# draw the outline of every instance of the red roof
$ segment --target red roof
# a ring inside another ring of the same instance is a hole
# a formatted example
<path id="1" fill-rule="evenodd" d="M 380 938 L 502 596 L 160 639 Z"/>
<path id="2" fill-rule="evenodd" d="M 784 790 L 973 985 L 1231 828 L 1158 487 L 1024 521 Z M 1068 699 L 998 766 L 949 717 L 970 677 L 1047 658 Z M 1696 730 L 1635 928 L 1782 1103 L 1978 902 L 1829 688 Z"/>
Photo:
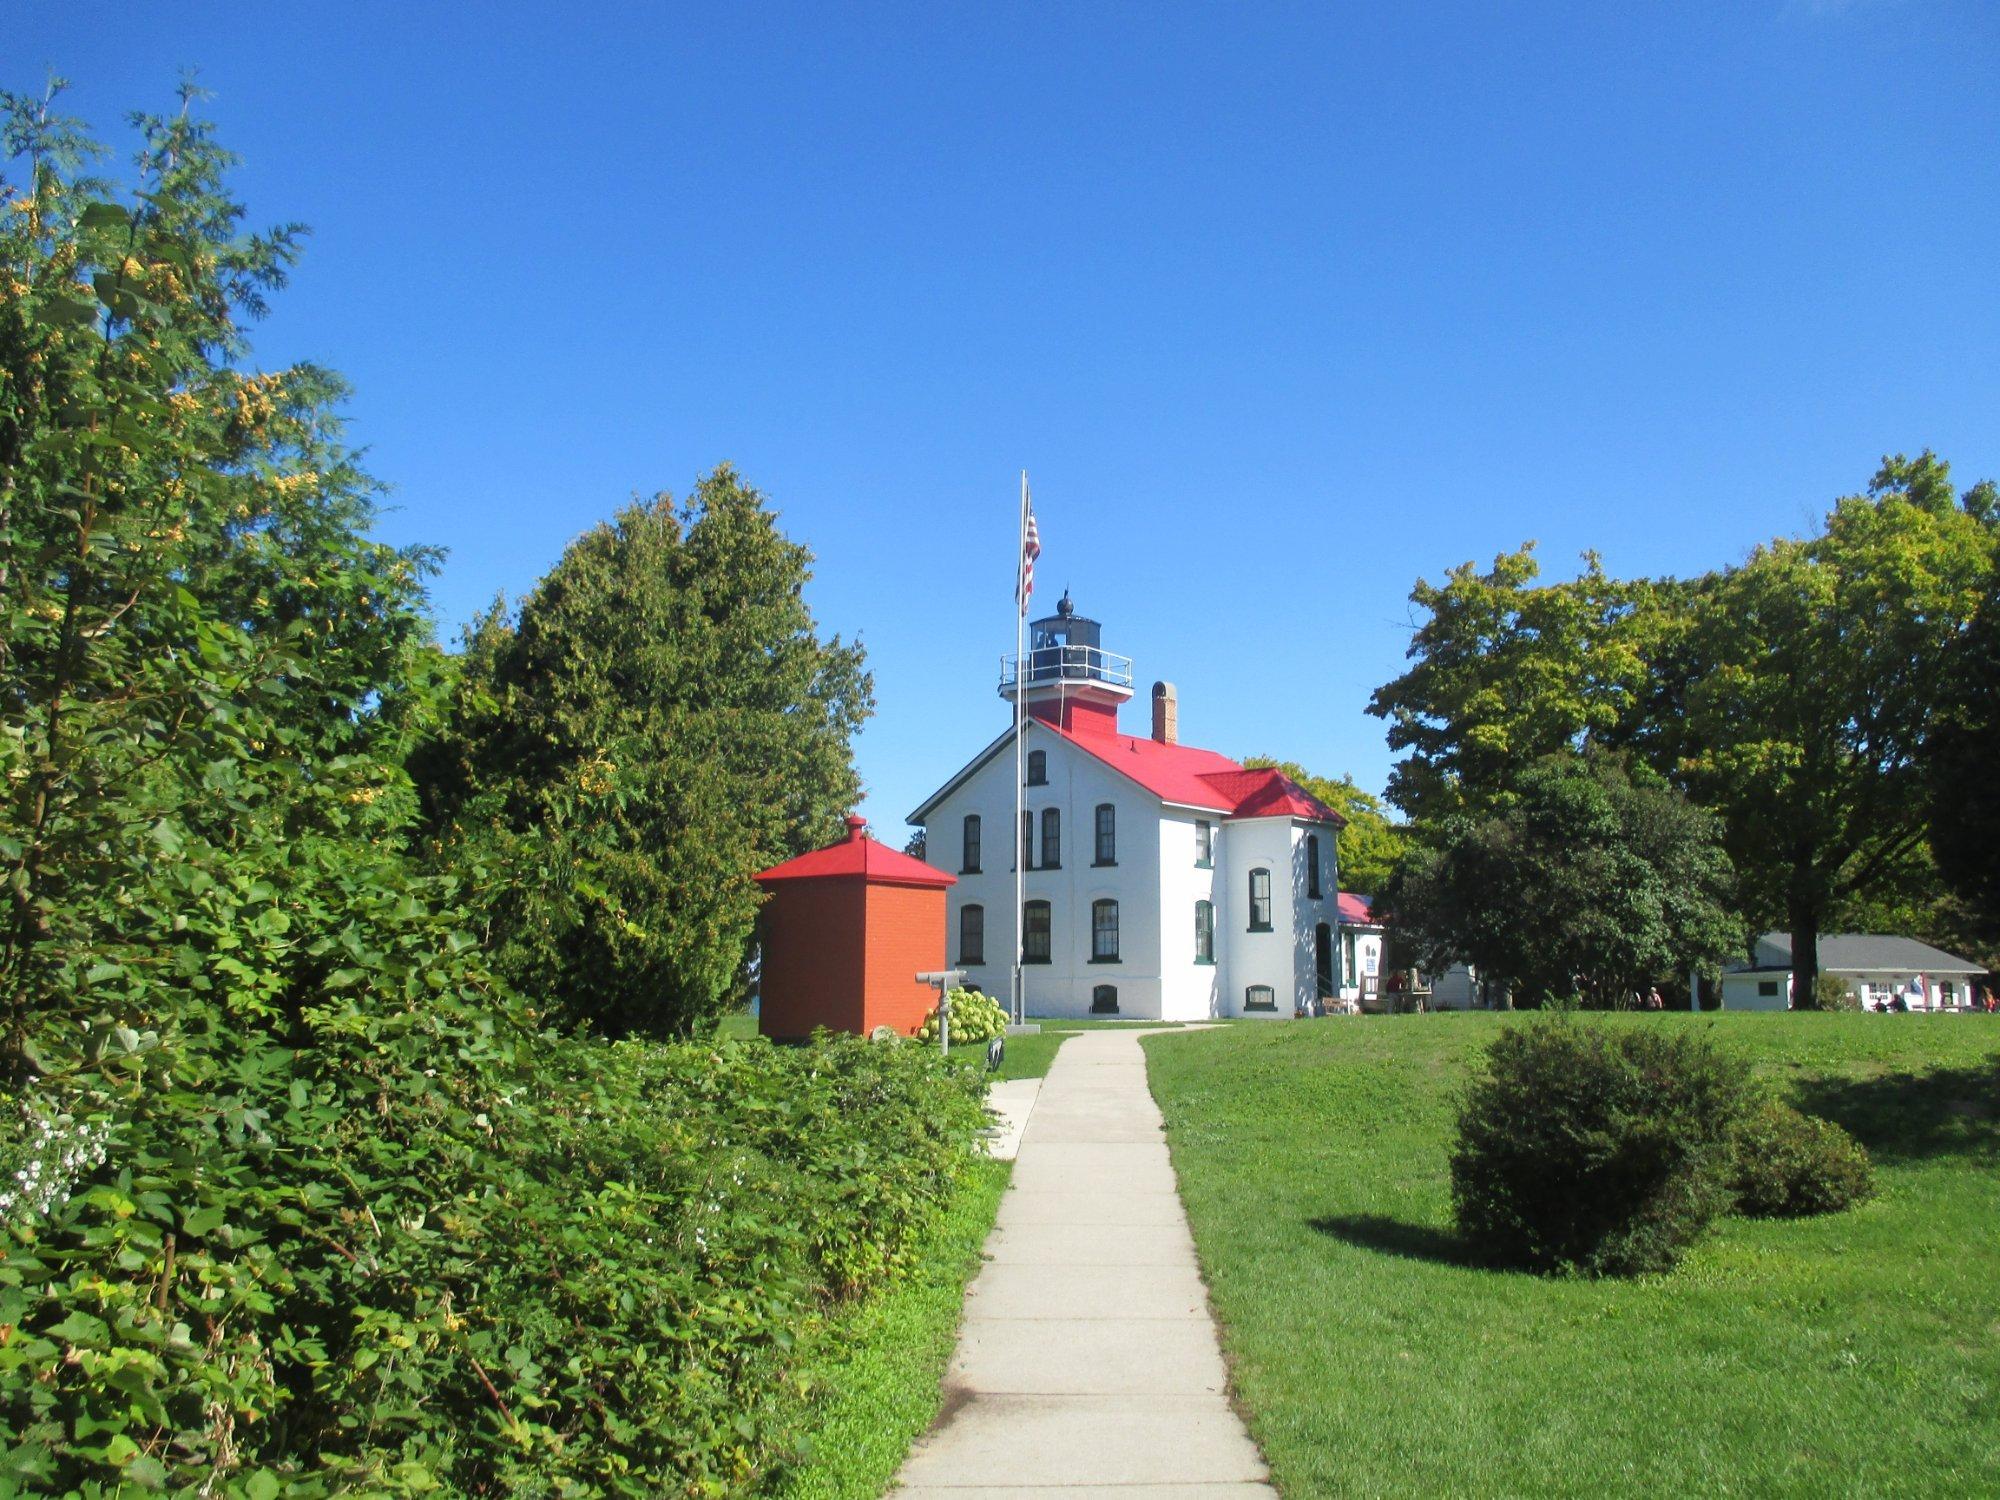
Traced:
<path id="1" fill-rule="evenodd" d="M 1382 925 L 1372 912 L 1372 897 L 1348 892 L 1337 892 L 1337 914 L 1340 921 L 1350 925 Z"/>
<path id="2" fill-rule="evenodd" d="M 1341 826 L 1344 818 L 1274 768 L 1249 769 L 1217 752 L 1115 733 L 1077 733 L 1043 721 L 1044 726 L 1170 803 L 1215 810 L 1234 817 L 1287 816 Z"/>
<path id="3" fill-rule="evenodd" d="M 861 877 L 874 884 L 945 887 L 956 883 L 956 877 L 866 836 L 866 820 L 851 814 L 846 820 L 848 837 L 827 847 L 795 857 L 758 873 L 754 878 L 761 883 L 810 878 Z"/>

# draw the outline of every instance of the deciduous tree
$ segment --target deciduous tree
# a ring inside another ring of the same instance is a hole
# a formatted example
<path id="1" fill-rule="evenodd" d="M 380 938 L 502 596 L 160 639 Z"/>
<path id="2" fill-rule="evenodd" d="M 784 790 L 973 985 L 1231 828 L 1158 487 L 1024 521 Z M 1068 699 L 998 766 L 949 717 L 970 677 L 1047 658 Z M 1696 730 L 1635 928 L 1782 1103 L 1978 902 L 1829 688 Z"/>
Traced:
<path id="1" fill-rule="evenodd" d="M 1454 813 L 1424 832 L 1379 902 L 1425 967 L 1442 968 L 1462 959 L 1531 1003 L 1575 994 L 1597 1008 L 1614 1008 L 1668 976 L 1716 966 L 1741 945 L 1741 924 L 1732 911 L 1733 884 L 1717 821 L 1642 768 L 1630 771 L 1619 757 L 1596 751 L 1547 756 L 1517 775 L 1506 806 L 1483 813 Z"/>
<path id="2" fill-rule="evenodd" d="M 1677 770 L 1693 795 L 1722 814 L 1749 916 L 1782 924 L 1792 936 L 1794 994 L 1815 994 L 1818 936 L 1839 903 L 1888 891 L 1922 873 L 1930 824 L 1924 765 L 1937 710 L 1952 694 L 1959 644 L 1987 589 L 1992 563 L 1991 535 L 1976 512 L 1987 490 L 1955 494 L 1947 465 L 1927 451 L 1916 458 L 1887 458 L 1864 494 L 1839 500 L 1820 536 L 1769 543 L 1706 589 L 1690 637 L 1698 666 L 1686 690 L 1685 752 Z"/>
<path id="3" fill-rule="evenodd" d="M 1646 588 L 1609 579 L 1593 554 L 1576 580 L 1537 586 L 1539 570 L 1531 542 L 1515 553 L 1500 555 L 1486 574 L 1467 562 L 1452 570 L 1442 587 L 1418 580 L 1411 603 L 1429 616 L 1416 629 L 1408 654 L 1415 665 L 1373 694 L 1367 712 L 1389 721 L 1388 746 L 1408 753 L 1392 770 L 1386 798 L 1415 820 L 1436 819 L 1456 811 L 1487 808 L 1507 795 L 1513 778 L 1538 758 L 1600 739 L 1632 715 L 1646 684 L 1646 666 L 1632 622 Z"/>

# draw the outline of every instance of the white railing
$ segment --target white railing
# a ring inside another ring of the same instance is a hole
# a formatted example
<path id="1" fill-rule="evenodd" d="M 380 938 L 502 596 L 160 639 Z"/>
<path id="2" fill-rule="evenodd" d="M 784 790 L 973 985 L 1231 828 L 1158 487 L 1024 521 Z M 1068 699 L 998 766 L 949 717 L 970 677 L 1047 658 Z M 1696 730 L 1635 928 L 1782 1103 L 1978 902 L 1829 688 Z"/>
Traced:
<path id="1" fill-rule="evenodd" d="M 1046 683 L 1095 681 L 1130 689 L 1134 683 L 1132 658 L 1085 646 L 1054 645 L 1031 649 L 1022 659 L 1009 654 L 1001 658 L 1000 688 L 1004 691 L 1023 684 L 1030 686 Z"/>

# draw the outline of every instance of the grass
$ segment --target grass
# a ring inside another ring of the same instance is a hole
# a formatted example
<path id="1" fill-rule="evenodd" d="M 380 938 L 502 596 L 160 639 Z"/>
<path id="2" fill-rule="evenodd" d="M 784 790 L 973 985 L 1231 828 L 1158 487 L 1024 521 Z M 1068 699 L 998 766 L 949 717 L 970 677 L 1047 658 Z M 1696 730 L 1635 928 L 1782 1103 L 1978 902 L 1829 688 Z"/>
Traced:
<path id="1" fill-rule="evenodd" d="M 1061 1043 L 1071 1035 L 1088 1030 L 1111 1029 L 1141 1025 L 1178 1027 L 1180 1023 L 1118 1021 L 1031 1017 L 1029 1021 L 1042 1027 L 1038 1033 L 1017 1034 L 1007 1037 L 1002 1066 L 995 1075 L 999 1079 L 1037 1078 L 1045 1076 Z"/>
<path id="2" fill-rule="evenodd" d="M 1067 1035 L 1083 1030 L 1127 1027 L 1140 1024 L 1174 1027 L 1181 1023 L 1114 1021 L 1097 1019 L 1029 1018 L 1042 1027 L 1042 1032 L 1012 1036 L 1007 1039 L 1003 1065 L 994 1075 L 997 1080 L 1044 1077 L 1060 1044 Z M 757 1018 L 747 1010 L 727 1016 L 719 1023 L 716 1034 L 721 1039 L 749 1039 L 758 1035 Z"/>
<path id="3" fill-rule="evenodd" d="M 1845 1214 L 1792 1222 L 1728 1219 L 1672 1275 L 1622 1282 L 1544 1279 L 1469 1265 L 1450 1227 L 1447 1168 L 1456 1086 L 1503 1017 L 1439 1014 L 1232 1028 L 1147 1040 L 1148 1065 L 1242 1405 L 1285 1496 L 1673 1494 L 2000 1494 L 2000 1026 L 1977 1018 L 1787 1015 L 1610 1018 L 1609 1025 L 1707 1025 L 1800 1106 L 1848 1125 L 1878 1163 L 1878 1197 Z"/>
<path id="4" fill-rule="evenodd" d="M 942 1402 L 942 1376 L 955 1344 L 966 1284 L 975 1270 L 1011 1170 L 1007 1163 L 985 1162 L 976 1168 L 959 1198 L 920 1252 L 917 1268 L 906 1278 L 833 1319 L 807 1354 L 802 1372 L 815 1388 L 808 1419 L 813 1444 L 802 1463 L 781 1477 L 774 1493 L 796 1500 L 875 1500 L 884 1494 L 913 1442 L 934 1421 Z"/>
<path id="5" fill-rule="evenodd" d="M 747 1009 L 729 1014 L 718 1023 L 715 1035 L 720 1040 L 746 1040 L 759 1036 L 758 1017 Z"/>

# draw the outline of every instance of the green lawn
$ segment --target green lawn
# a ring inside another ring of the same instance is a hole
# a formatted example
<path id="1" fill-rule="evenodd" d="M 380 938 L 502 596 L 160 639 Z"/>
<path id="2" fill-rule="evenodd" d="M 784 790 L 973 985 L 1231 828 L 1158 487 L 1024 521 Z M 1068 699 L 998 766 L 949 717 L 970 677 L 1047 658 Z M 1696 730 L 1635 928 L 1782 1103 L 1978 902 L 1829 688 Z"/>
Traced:
<path id="1" fill-rule="evenodd" d="M 2000 1025 L 1981 1018 L 1787 1015 L 1617 1017 L 1608 1024 L 1710 1026 L 1805 1108 L 1848 1124 L 1876 1156 L 1880 1195 L 1850 1213 L 1795 1222 L 1729 1220 L 1672 1275 L 1622 1283 L 1550 1280 L 1468 1266 L 1450 1230 L 1447 1169 L 1455 1090 L 1471 1057 L 1506 1019 L 1487 1015 L 1431 1015 L 1236 1027 L 1146 1041 L 1150 1072 L 1243 1407 L 1287 1497 L 1390 1494 L 1523 1495 L 1682 1493 L 1750 1495 L 2000 1494 Z"/>

